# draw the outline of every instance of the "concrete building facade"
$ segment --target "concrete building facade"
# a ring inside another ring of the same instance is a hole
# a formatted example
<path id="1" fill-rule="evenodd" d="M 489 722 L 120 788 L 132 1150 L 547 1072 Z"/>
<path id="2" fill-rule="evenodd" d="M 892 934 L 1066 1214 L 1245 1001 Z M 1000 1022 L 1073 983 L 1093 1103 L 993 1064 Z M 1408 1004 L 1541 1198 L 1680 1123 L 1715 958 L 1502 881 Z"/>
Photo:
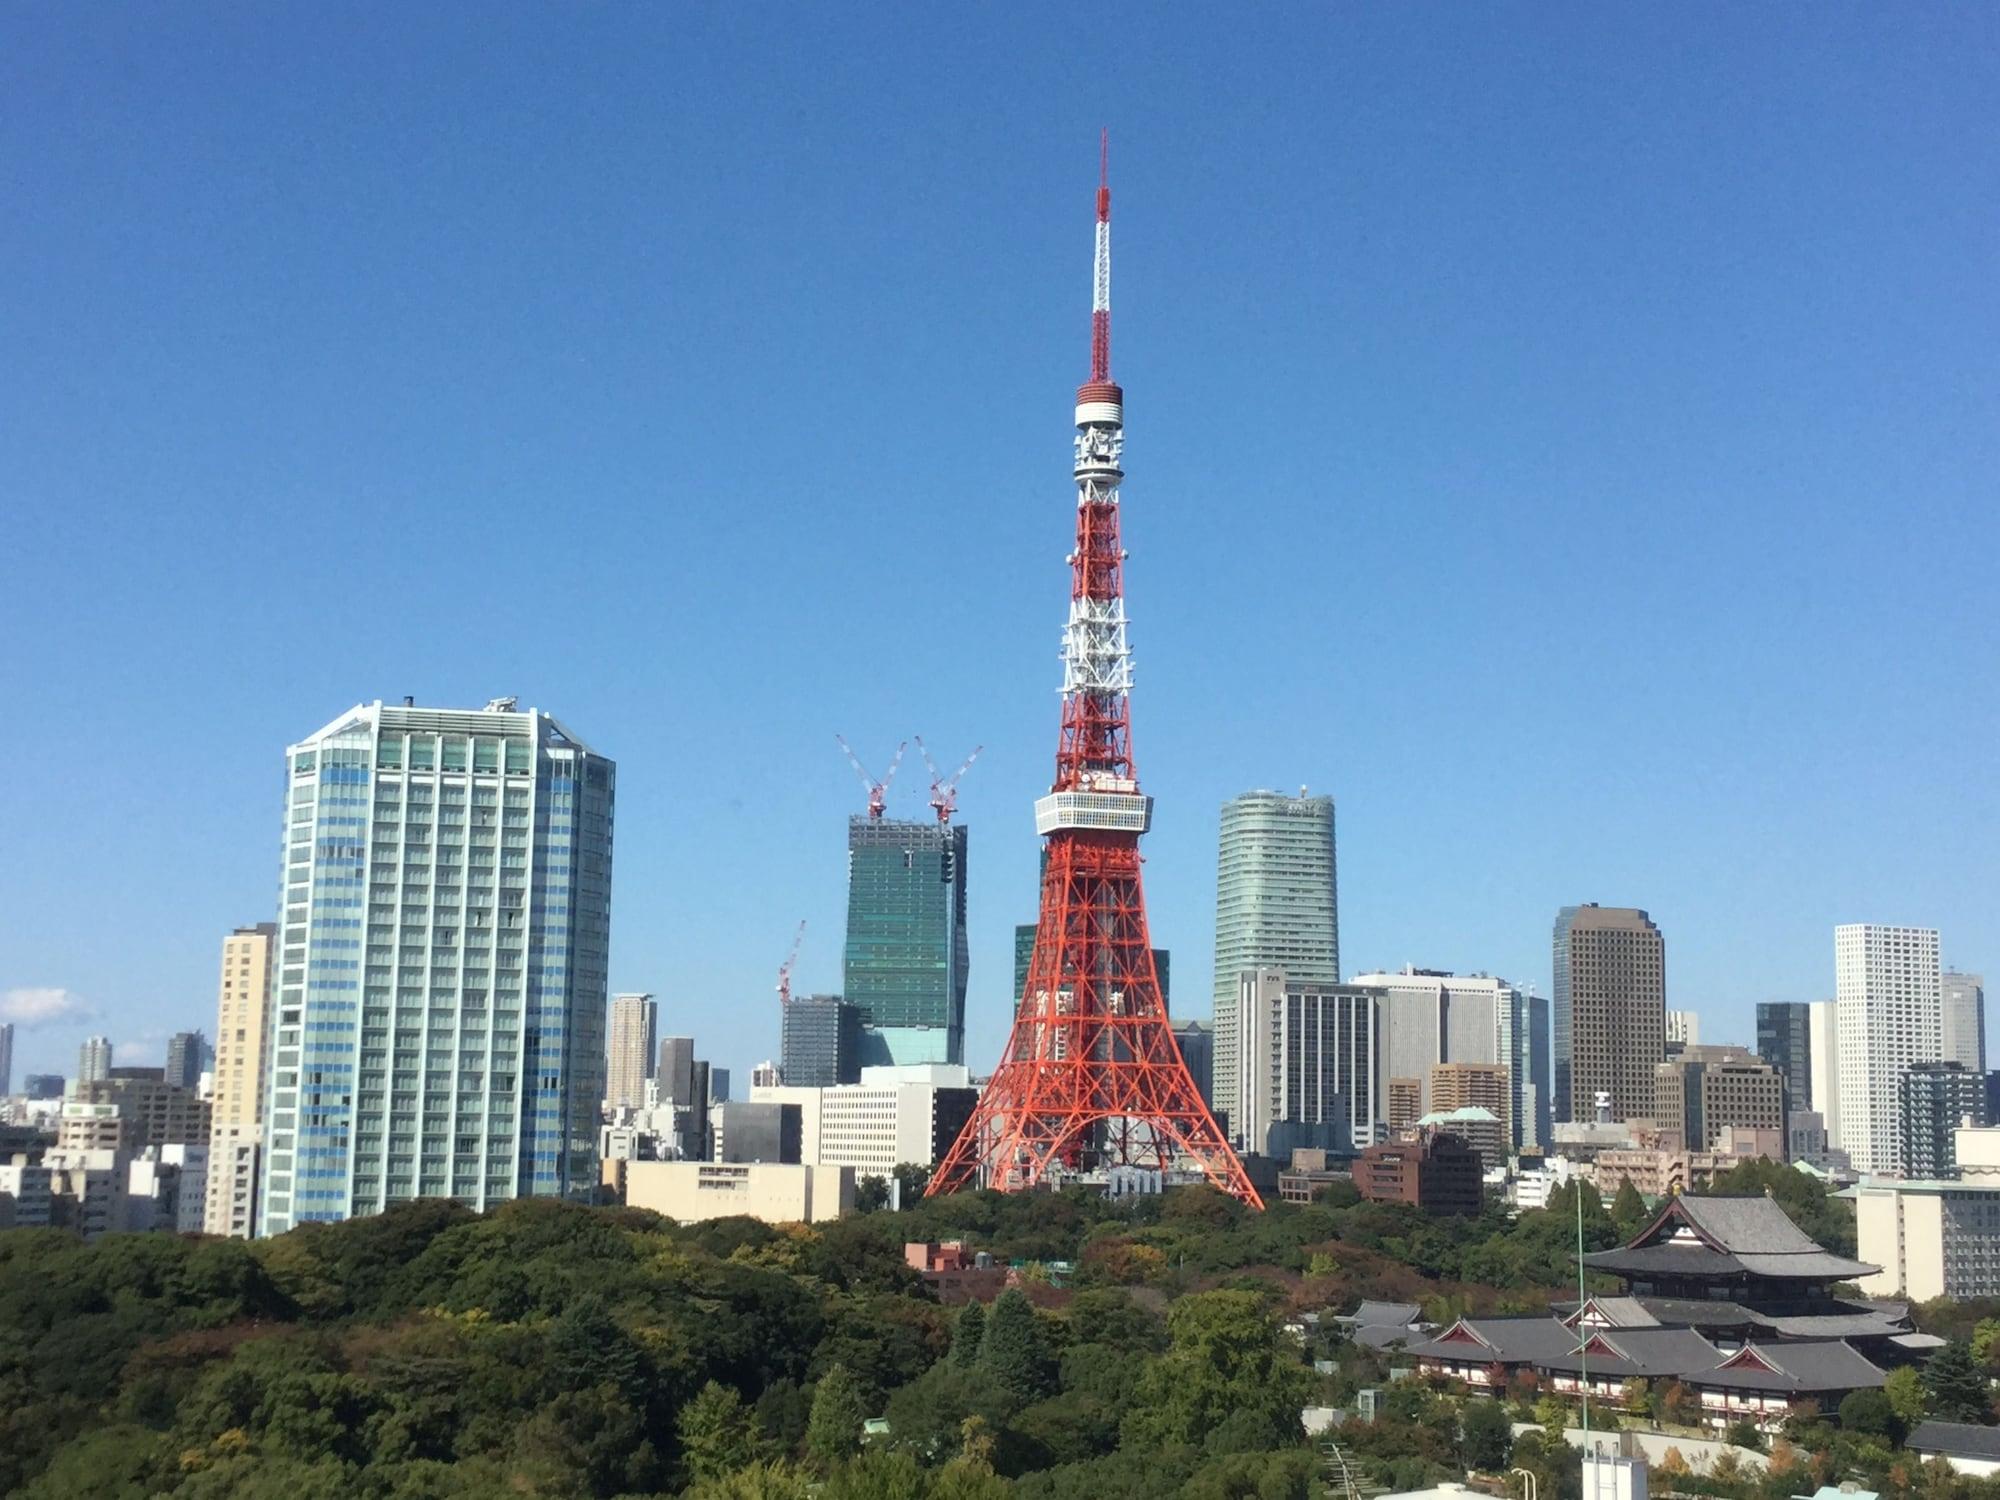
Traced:
<path id="1" fill-rule="evenodd" d="M 1959 1172 L 1954 1137 L 1961 1126 L 1988 1127 L 1986 1077 L 1970 1071 L 1955 1061 L 1911 1064 L 1898 1081 L 1899 1158 L 1903 1175 L 1915 1179 L 1942 1180 L 1958 1178 Z"/>
<path id="2" fill-rule="evenodd" d="M 1654 1104 L 1654 1070 L 1665 1057 L 1665 963 L 1663 934 L 1643 910 L 1585 905 L 1562 908 L 1554 928 L 1554 1035 L 1557 1103 L 1567 1121 L 1593 1119 L 1598 1093 L 1609 1094 L 1614 1120 L 1649 1117 Z"/>
<path id="3" fill-rule="evenodd" d="M 841 996 L 819 994 L 794 998 L 784 1009 L 781 1020 L 780 1078 L 785 1084 L 798 1087 L 822 1088 L 858 1082 L 861 1070 L 862 1032 L 860 1012 Z"/>
<path id="4" fill-rule="evenodd" d="M 1845 924 L 1835 928 L 1838 1103 L 1835 1144 L 1847 1152 L 1855 1170 L 1865 1173 L 1891 1173 L 1901 1171 L 1900 1080 L 1913 1064 L 1938 1060 L 1941 1054 L 1941 994 L 1938 932 L 1934 929 L 1876 924 Z"/>
<path id="5" fill-rule="evenodd" d="M 1232 1094 L 1218 1094 L 1227 1132 L 1239 1150 L 1288 1158 L 1294 1145 L 1346 1151 L 1374 1141 L 1381 1114 L 1377 1068 L 1377 1008 L 1382 992 L 1366 986 L 1306 983 L 1294 980 L 1281 969 L 1266 965 L 1240 974 L 1236 1012 L 1227 1021 L 1242 1050 Z"/>
<path id="6" fill-rule="evenodd" d="M 651 1078 L 657 1049 L 658 1005 L 652 994 L 628 993 L 613 997 L 609 1016 L 606 1067 L 606 1105 L 612 1109 L 638 1109 L 646 1105 L 646 1082 Z"/>
<path id="7" fill-rule="evenodd" d="M 1679 1056 L 1661 1063 L 1655 1070 L 1655 1100 L 1652 1115 L 1666 1148 L 1700 1152 L 1718 1149 L 1725 1131 L 1732 1128 L 1774 1131 L 1781 1156 L 1785 1118 L 1783 1077 L 1776 1068 L 1740 1047 L 1702 1047 L 1688 1046 Z"/>
<path id="8" fill-rule="evenodd" d="M 1940 977 L 1942 1005 L 1940 1060 L 1959 1062 L 1967 1071 L 1982 1074 L 1987 1071 L 1984 1031 L 1983 975 L 1946 970 Z"/>
<path id="9" fill-rule="evenodd" d="M 626 1206 L 649 1209 L 682 1223 L 743 1216 L 771 1223 L 814 1223 L 837 1218 L 854 1209 L 856 1176 L 852 1168 L 772 1163 L 739 1163 L 620 1161 L 604 1163 L 606 1179 L 621 1187 Z"/>
<path id="10" fill-rule="evenodd" d="M 223 939 L 218 991 L 206 1200 L 202 1228 L 209 1234 L 241 1238 L 250 1237 L 257 1228 L 258 1185 L 262 1155 L 268 1029 L 273 1018 L 269 1008 L 277 947 L 277 924 L 268 922 L 237 928 Z"/>
<path id="11" fill-rule="evenodd" d="M 1522 1144 L 1520 1129 L 1531 1116 L 1534 1028 L 1530 998 L 1509 982 L 1484 975 L 1463 975 L 1411 966 L 1397 973 L 1374 972 L 1355 976 L 1350 983 L 1380 990 L 1383 997 L 1378 1007 L 1378 1039 L 1382 1069 L 1386 1077 L 1418 1080 L 1420 1115 L 1440 1108 L 1427 1091 L 1432 1068 L 1443 1063 L 1501 1066 L 1507 1070 L 1509 1097 L 1503 1116 L 1509 1123 L 1511 1144 Z"/>
<path id="12" fill-rule="evenodd" d="M 1813 1107 L 1811 1101 L 1812 1060 L 1810 1006 L 1803 1002 L 1760 1002 L 1756 1008 L 1756 1054 L 1779 1071 L 1784 1081 L 1785 1102 L 1788 1110 L 1806 1110 Z"/>

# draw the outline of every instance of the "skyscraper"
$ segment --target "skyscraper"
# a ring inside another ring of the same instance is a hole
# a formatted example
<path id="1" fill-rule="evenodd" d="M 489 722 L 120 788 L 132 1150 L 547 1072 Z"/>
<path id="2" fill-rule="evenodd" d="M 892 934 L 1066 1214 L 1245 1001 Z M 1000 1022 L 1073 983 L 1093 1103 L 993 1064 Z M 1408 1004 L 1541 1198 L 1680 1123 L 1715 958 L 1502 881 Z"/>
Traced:
<path id="1" fill-rule="evenodd" d="M 1220 821 L 1213 1008 L 1215 1024 L 1214 1098 L 1225 1111 L 1238 1093 L 1236 1021 L 1241 974 L 1261 968 L 1280 968 L 1290 983 L 1303 987 L 1336 985 L 1340 980 L 1334 802 L 1330 796 L 1306 796 L 1294 797 L 1272 791 L 1252 791 L 1223 804 Z"/>
<path id="2" fill-rule="evenodd" d="M 165 1077 L 168 1083 L 190 1090 L 198 1088 L 201 1074 L 205 1069 L 208 1059 L 208 1046 L 206 1038 L 200 1030 L 173 1033 L 166 1048 Z"/>
<path id="3" fill-rule="evenodd" d="M 1604 907 L 1592 903 L 1561 909 L 1554 927 L 1554 1033 L 1557 1103 L 1567 1107 L 1567 1120 L 1593 1120 L 1596 1093 L 1609 1093 L 1615 1121 L 1650 1117 L 1655 1099 L 1654 1069 L 1664 1058 L 1665 996 L 1663 935 L 1642 909 Z"/>
<path id="4" fill-rule="evenodd" d="M 660 1039 L 658 1046 L 658 1062 L 655 1074 L 656 1097 L 659 1104 L 685 1106 L 693 1104 L 694 1088 L 694 1039 L 686 1036 L 671 1036 Z"/>
<path id="5" fill-rule="evenodd" d="M 849 821 L 849 895 L 843 965 L 844 999 L 855 1008 L 862 1024 L 862 1064 L 962 1063 L 965 998 L 969 973 L 966 894 L 968 831 L 963 825 L 855 816 Z"/>
<path id="6" fill-rule="evenodd" d="M 1833 999 L 1807 1003 L 1810 1087 L 1809 1096 L 1810 1109 L 1821 1115 L 1828 1138 L 1828 1149 L 1840 1149 L 1840 1089 L 1838 1004 Z"/>
<path id="7" fill-rule="evenodd" d="M 1530 1016 L 1526 998 L 1512 983 L 1484 975 L 1464 975 L 1407 966 L 1402 972 L 1358 974 L 1350 982 L 1382 991 L 1378 1027 L 1381 1064 L 1385 1077 L 1415 1080 L 1419 1092 L 1419 1115 L 1440 1109 L 1430 1096 L 1431 1069 L 1441 1064 L 1493 1065 L 1508 1070 L 1509 1107 L 1494 1114 L 1509 1122 L 1510 1134 L 1526 1120 L 1528 1093 L 1532 1086 Z"/>
<path id="8" fill-rule="evenodd" d="M 615 767 L 550 716 L 502 697 L 475 711 L 361 704 L 289 749 L 278 1009 L 269 1090 L 263 1233 L 369 1213 L 417 1197 L 454 1197 L 475 1207 L 529 1195 L 587 1196 L 596 1187 L 599 1108 L 603 1096 Z"/>
<path id="9" fill-rule="evenodd" d="M 1889 1173 L 1901 1170 L 1899 1085 L 1912 1063 L 1937 1061 L 1941 1051 L 1941 985 L 1938 932 L 1934 929 L 1870 924 L 1846 924 L 1835 927 L 1839 1118 L 1835 1144 L 1848 1153 L 1857 1172 Z"/>
<path id="10" fill-rule="evenodd" d="M 1913 1063 L 1898 1080 L 1898 1118 L 1899 1158 L 1903 1175 L 1910 1179 L 1931 1181 L 1957 1178 L 1959 1173 L 1954 1131 L 1962 1125 L 1981 1127 L 1988 1125 L 1985 1077 L 1954 1061 Z"/>
<path id="11" fill-rule="evenodd" d="M 781 1075 L 784 1085 L 798 1087 L 827 1087 L 858 1082 L 860 1074 L 861 1027 L 858 1011 L 839 996 L 817 995 L 794 998 L 785 1008 L 781 1020 Z"/>
<path id="12" fill-rule="evenodd" d="M 612 1109 L 638 1109 L 646 1104 L 646 1082 L 652 1075 L 657 1039 L 658 1006 L 652 994 L 621 994 L 612 1000 L 607 1048 L 606 1103 Z"/>
<path id="13" fill-rule="evenodd" d="M 109 1038 L 102 1036 L 91 1036 L 80 1047 L 78 1083 L 84 1084 L 108 1080 L 113 1062 L 113 1047 Z"/>
<path id="14" fill-rule="evenodd" d="M 1216 1095 L 1232 1142 L 1241 1150 L 1287 1158 L 1295 1145 L 1347 1150 L 1372 1142 L 1383 1105 L 1378 1091 L 1376 1030 L 1379 990 L 1358 985 L 1300 984 L 1277 968 L 1266 966 L 1242 972 L 1231 1027 L 1243 1045 L 1232 1093 Z"/>
<path id="15" fill-rule="evenodd" d="M 1527 1020 L 1526 1055 L 1523 1063 L 1531 1087 L 1522 1091 L 1523 1119 L 1522 1144 L 1548 1149 L 1553 1143 L 1554 1085 L 1551 1057 L 1551 1006 L 1549 998 L 1530 992 L 1524 997 Z M 1527 1132 L 1526 1121 L 1533 1118 L 1532 1136 Z"/>
<path id="16" fill-rule="evenodd" d="M 14 1033 L 14 1023 L 0 1023 L 0 1098 L 4 1098 L 11 1093 Z"/>
<path id="17" fill-rule="evenodd" d="M 1756 1054 L 1779 1070 L 1784 1079 L 1784 1096 L 1787 1111 L 1804 1111 L 1816 1107 L 1811 1102 L 1812 1059 L 1810 1009 L 1806 1002 L 1761 1002 L 1756 1007 Z"/>
<path id="18" fill-rule="evenodd" d="M 1941 1060 L 1958 1062 L 1969 1071 L 1983 1074 L 1986 1070 L 1986 1050 L 1984 1040 L 1984 1009 L 1983 976 L 1946 970 L 1941 976 L 1942 1013 Z"/>
<path id="19" fill-rule="evenodd" d="M 262 1125 L 267 1091 L 267 1046 L 277 927 L 268 922 L 238 928 L 223 940 L 218 996 L 208 1179 L 203 1228 L 208 1234 L 244 1238 L 254 1235 L 258 1222 L 258 1192 L 264 1140 Z"/>

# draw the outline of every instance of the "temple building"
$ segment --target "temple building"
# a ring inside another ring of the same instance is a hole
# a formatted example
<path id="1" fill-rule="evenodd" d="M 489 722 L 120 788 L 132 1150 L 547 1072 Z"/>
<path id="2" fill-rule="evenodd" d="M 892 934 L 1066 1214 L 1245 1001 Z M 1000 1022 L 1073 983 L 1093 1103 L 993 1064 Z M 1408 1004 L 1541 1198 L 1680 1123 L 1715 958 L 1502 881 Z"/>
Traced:
<path id="1" fill-rule="evenodd" d="M 1630 1379 L 1677 1380 L 1695 1394 L 1708 1424 L 1719 1428 L 1743 1420 L 1774 1432 L 1797 1403 L 1812 1402 L 1829 1411 L 1849 1392 L 1883 1386 L 1887 1368 L 1921 1359 L 1942 1341 L 1914 1332 L 1906 1304 L 1837 1297 L 1834 1286 L 1872 1274 L 1877 1268 L 1827 1251 L 1800 1231 L 1774 1200 L 1764 1197 L 1686 1195 L 1665 1200 L 1649 1223 L 1622 1248 L 1583 1255 L 1584 1268 L 1622 1280 L 1622 1292 L 1553 1305 L 1549 1317 L 1461 1319 L 1433 1339 L 1407 1348 L 1423 1371 L 1492 1390 L 1519 1384 L 1524 1373 L 1555 1394 L 1617 1399 Z"/>

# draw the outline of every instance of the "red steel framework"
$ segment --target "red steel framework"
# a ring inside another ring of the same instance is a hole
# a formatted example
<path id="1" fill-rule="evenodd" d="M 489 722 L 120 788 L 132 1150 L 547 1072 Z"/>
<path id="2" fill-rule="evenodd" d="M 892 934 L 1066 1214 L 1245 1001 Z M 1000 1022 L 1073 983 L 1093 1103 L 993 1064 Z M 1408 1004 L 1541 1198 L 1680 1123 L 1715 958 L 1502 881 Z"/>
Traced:
<path id="1" fill-rule="evenodd" d="M 1152 956 L 1141 883 L 1139 839 L 1150 823 L 1150 800 L 1139 793 L 1130 740 L 1130 658 L 1126 643 L 1118 488 L 1122 476 L 1122 391 L 1110 378 L 1108 139 L 1100 148 L 1090 378 L 1077 392 L 1076 470 L 1078 502 L 1059 744 L 1052 792 L 1036 803 L 1037 826 L 1048 842 L 1035 945 L 1007 1047 L 970 1120 L 930 1180 L 927 1196 L 978 1186 L 1021 1192 L 1066 1173 L 1120 1164 L 1165 1169 L 1177 1159 L 1197 1165 L 1214 1186 L 1256 1208 L 1264 1205 L 1191 1078 L 1170 1027 Z"/>

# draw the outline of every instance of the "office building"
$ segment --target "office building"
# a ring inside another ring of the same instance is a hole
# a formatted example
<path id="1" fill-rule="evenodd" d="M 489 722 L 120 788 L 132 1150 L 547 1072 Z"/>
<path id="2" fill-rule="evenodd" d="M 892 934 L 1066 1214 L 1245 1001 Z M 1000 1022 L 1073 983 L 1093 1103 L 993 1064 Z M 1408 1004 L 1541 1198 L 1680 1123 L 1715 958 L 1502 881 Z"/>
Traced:
<path id="1" fill-rule="evenodd" d="M 1594 903 L 1562 908 L 1555 923 L 1553 948 L 1554 986 L 1553 1025 L 1557 1104 L 1565 1120 L 1593 1119 L 1598 1093 L 1609 1095 L 1613 1120 L 1649 1117 L 1654 1103 L 1654 1070 L 1664 1058 L 1665 972 L 1663 935 L 1642 909 L 1604 907 Z"/>
<path id="2" fill-rule="evenodd" d="M 1507 1065 L 1456 1062 L 1433 1065 L 1428 1074 L 1429 1117 L 1446 1130 L 1454 1129 L 1474 1145 L 1488 1171 L 1505 1166 L 1515 1139 L 1511 1112 L 1513 1107 L 1512 1071 Z M 1490 1119 L 1490 1126 L 1478 1118 L 1481 1113 Z"/>
<path id="3" fill-rule="evenodd" d="M 265 922 L 237 928 L 223 939 L 218 993 L 204 1228 L 208 1234 L 244 1238 L 254 1235 L 258 1222 L 257 1206 L 264 1134 L 262 1112 L 267 1098 L 267 1046 L 277 933 L 276 923 Z"/>
<path id="4" fill-rule="evenodd" d="M 1484 975 L 1469 975 L 1407 966 L 1400 972 L 1355 975 L 1351 983 L 1380 990 L 1377 1033 L 1384 1076 L 1417 1080 L 1419 1116 L 1439 1108 L 1427 1092 L 1431 1068 L 1443 1063 L 1495 1065 L 1508 1069 L 1508 1106 L 1498 1113 L 1510 1123 L 1510 1144 L 1519 1144 L 1513 1133 L 1515 1124 L 1528 1118 L 1528 1092 L 1532 1087 L 1533 1012 L 1529 997 L 1511 983 Z"/>
<path id="5" fill-rule="evenodd" d="M 1384 1112 L 1386 1133 L 1392 1138 L 1398 1138 L 1414 1127 L 1423 1114 L 1424 1079 L 1415 1077 L 1388 1077 L 1384 1089 Z"/>
<path id="6" fill-rule="evenodd" d="M 1892 1173 L 1900 1170 L 1900 1079 L 1913 1063 L 1937 1061 L 1941 1049 L 1939 935 L 1935 929 L 1871 924 L 1845 924 L 1835 928 L 1838 1101 L 1836 1145 L 1847 1152 L 1854 1168 L 1861 1173 Z"/>
<path id="7" fill-rule="evenodd" d="M 549 715 L 501 697 L 476 712 L 364 703 L 290 748 L 277 1010 L 269 1079 L 262 1233 L 282 1233 L 298 1223 L 347 1219 L 419 1197 L 452 1197 L 477 1209 L 522 1196 L 593 1195 L 604 1074 L 615 767 Z"/>
<path id="8" fill-rule="evenodd" d="M 1773 1132 L 1774 1156 L 1782 1156 L 1785 1115 L 1782 1074 L 1770 1064 L 1739 1047 L 1693 1045 L 1655 1067 L 1655 1100 L 1650 1113 L 1658 1129 L 1661 1149 L 1701 1152 L 1719 1150 L 1725 1131 L 1762 1130 Z"/>
<path id="9" fill-rule="evenodd" d="M 1262 968 L 1281 969 L 1291 983 L 1304 987 L 1334 986 L 1340 982 L 1334 799 L 1304 795 L 1295 797 L 1271 791 L 1252 791 L 1223 804 L 1220 817 L 1213 1009 L 1215 1032 L 1212 1088 L 1218 1101 L 1237 1097 L 1239 1044 L 1234 1028 L 1242 973 Z"/>
<path id="10" fill-rule="evenodd" d="M 1762 1002 L 1756 1006 L 1756 1054 L 1777 1069 L 1783 1078 L 1787 1111 L 1811 1109 L 1812 1058 L 1810 1008 L 1805 1002 Z"/>
<path id="11" fill-rule="evenodd" d="M 857 1009 L 861 1026 L 862 1065 L 962 1064 L 964 1013 L 969 970 L 967 939 L 967 828 L 961 825 L 856 816 L 850 820 L 848 910 L 843 962 L 843 998 Z"/>
<path id="12" fill-rule="evenodd" d="M 630 993 L 616 996 L 611 1002 L 606 1059 L 606 1105 L 613 1110 L 642 1108 L 646 1102 L 646 1084 L 651 1075 L 657 1044 L 658 1005 L 652 994 Z"/>
<path id="13" fill-rule="evenodd" d="M 109 1038 L 101 1036 L 91 1036 L 80 1047 L 78 1079 L 79 1084 L 100 1081 L 109 1077 L 113 1062 L 113 1047 Z"/>
<path id="14" fill-rule="evenodd" d="M 799 1164 L 803 1159 L 803 1108 L 795 1102 L 753 1101 L 722 1101 L 715 1113 L 715 1160 L 731 1163 L 765 1162 Z"/>
<path id="15" fill-rule="evenodd" d="M 1381 992 L 1364 986 L 1308 983 L 1294 980 L 1284 970 L 1264 965 L 1240 974 L 1237 1003 L 1227 1023 L 1243 1047 L 1233 1095 L 1217 1095 L 1228 1133 L 1237 1149 L 1287 1159 L 1296 1146 L 1349 1152 L 1374 1140 L 1382 1111 L 1377 1082 L 1376 1010 Z"/>
<path id="16" fill-rule="evenodd" d="M 101 1081 L 79 1083 L 64 1111 L 64 1131 L 69 1130 L 71 1109 L 110 1109 L 119 1123 L 117 1146 L 133 1156 L 151 1147 L 198 1145 L 206 1149 L 211 1134 L 212 1106 L 196 1090 L 167 1083 L 163 1068 L 113 1069 L 111 1076 Z"/>
<path id="17" fill-rule="evenodd" d="M 1791 1162 L 1808 1163 L 1822 1167 L 1829 1159 L 1829 1143 L 1824 1117 L 1815 1110 L 1788 1110 L 1786 1120 L 1786 1159 Z"/>
<path id="18" fill-rule="evenodd" d="M 1822 1115 L 1828 1132 L 1830 1150 L 1836 1148 L 1839 1140 L 1839 1030 L 1837 1001 L 1827 1000 L 1808 1003 L 1809 1068 L 1811 1081 L 1809 1101 L 1812 1110 Z"/>
<path id="19" fill-rule="evenodd" d="M 659 1040 L 653 1099 L 657 1105 L 687 1105 L 694 1101 L 694 1038 L 684 1036 L 669 1036 Z"/>
<path id="20" fill-rule="evenodd" d="M 1174 1025 L 1172 1029 L 1184 1063 L 1204 1103 L 1213 1111 L 1215 1107 L 1213 1087 L 1214 1033 L 1212 1027 L 1199 1021 L 1189 1021 Z"/>
<path id="21" fill-rule="evenodd" d="M 1987 1071 L 1984 1038 L 1983 976 L 1946 970 L 1940 977 L 1942 1005 L 1940 1060 L 1959 1062 L 1967 1071 L 1982 1074 Z"/>
<path id="22" fill-rule="evenodd" d="M 67 1080 L 61 1075 L 39 1074 L 28 1074 L 24 1081 L 24 1097 L 30 1101 L 48 1101 L 63 1098 Z"/>
<path id="23" fill-rule="evenodd" d="M 782 1082 L 791 1086 L 819 1088 L 859 1081 L 861 1067 L 861 1016 L 856 1008 L 837 995 L 794 997 L 781 1016 L 781 1044 L 779 1069 Z"/>
<path id="24" fill-rule="evenodd" d="M 747 1216 L 769 1223 L 813 1223 L 837 1218 L 854 1209 L 856 1175 L 853 1169 L 774 1163 L 749 1163 L 617 1161 L 604 1163 L 606 1181 L 619 1188 L 626 1206 L 648 1209 L 681 1223 Z"/>
<path id="25" fill-rule="evenodd" d="M 1363 1149 L 1353 1166 L 1353 1181 L 1363 1200 L 1406 1203 L 1432 1214 L 1473 1215 L 1481 1211 L 1483 1170 L 1480 1158 L 1461 1135 L 1425 1129 L 1418 1140 L 1381 1142 Z"/>
<path id="26" fill-rule="evenodd" d="M 948 1151 L 972 1113 L 978 1096 L 963 1065 L 932 1064 L 865 1068 L 858 1083 L 821 1088 L 790 1085 L 753 1089 L 752 1102 L 795 1104 L 801 1111 L 801 1160 L 808 1164 L 851 1168 L 861 1175 L 889 1177 L 899 1165 L 933 1166 Z"/>
<path id="27" fill-rule="evenodd" d="M 15 1028 L 13 1023 L 0 1023 L 0 1098 L 4 1098 L 11 1094 L 13 1077 L 13 1049 Z"/>
<path id="28" fill-rule="evenodd" d="M 1869 1178 L 1845 1193 L 1855 1204 L 1858 1258 L 1881 1269 L 1855 1280 L 1863 1296 L 1925 1302 L 1944 1297 L 1955 1301 L 2000 1297 L 2000 1181 L 1984 1179 L 1963 1181 Z"/>
<path id="29" fill-rule="evenodd" d="M 779 1065 L 775 1060 L 767 1059 L 753 1066 L 751 1073 L 751 1085 L 753 1089 L 766 1088 L 778 1086 L 783 1081 Z"/>
<path id="30" fill-rule="evenodd" d="M 202 1072 L 207 1070 L 210 1059 L 210 1050 L 204 1033 L 198 1030 L 173 1033 L 168 1042 L 164 1072 L 166 1081 L 175 1086 L 191 1090 L 199 1089 Z"/>
<path id="31" fill-rule="evenodd" d="M 1910 1065 L 1898 1080 L 1899 1156 L 1901 1174 L 1911 1179 L 1942 1180 L 1958 1177 L 1954 1135 L 1961 1126 L 1984 1127 L 1992 1123 L 1987 1114 L 1984 1075 L 1968 1071 L 1958 1062 L 1921 1062 Z"/>
<path id="32" fill-rule="evenodd" d="M 1034 924 L 1018 924 L 1015 929 L 1014 960 L 1014 983 L 1010 1001 L 1010 1010 L 1026 990 L 1028 967 L 1031 961 L 1037 929 Z M 1163 1004 L 1171 1005 L 1170 969 L 1171 965 L 1170 950 L 1155 947 L 1151 952 L 1160 989 Z M 1046 846 L 1043 852 L 1043 861 L 1046 865 Z"/>
<path id="33" fill-rule="evenodd" d="M 1521 1145 L 1545 1149 L 1552 1139 L 1554 1086 L 1551 1051 L 1551 1004 L 1549 998 L 1529 991 L 1524 992 L 1522 1009 L 1526 1019 L 1524 1054 L 1515 1070 L 1517 1079 L 1525 1078 L 1525 1083 L 1516 1088 L 1521 1102 L 1520 1127 L 1517 1132 Z"/>
<path id="34" fill-rule="evenodd" d="M 1673 1009 L 1665 1011 L 1664 1042 L 1677 1044 L 1684 1048 L 1700 1045 L 1700 1019 L 1697 1011 L 1690 1009 Z"/>
<path id="35" fill-rule="evenodd" d="M 730 1100 L 731 1074 L 728 1068 L 711 1066 L 709 1073 L 709 1102 L 712 1108 Z"/>

